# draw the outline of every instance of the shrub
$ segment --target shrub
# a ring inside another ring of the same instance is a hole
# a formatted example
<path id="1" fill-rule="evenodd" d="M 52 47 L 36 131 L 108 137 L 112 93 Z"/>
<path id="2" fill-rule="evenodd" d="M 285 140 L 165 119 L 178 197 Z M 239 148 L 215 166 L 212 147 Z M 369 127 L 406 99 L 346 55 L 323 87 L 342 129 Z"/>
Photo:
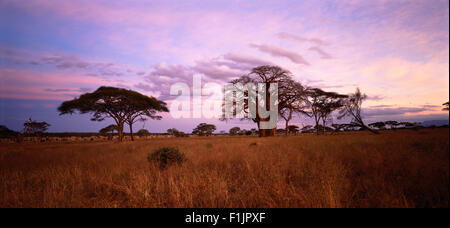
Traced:
<path id="1" fill-rule="evenodd" d="M 150 135 L 150 132 L 148 130 L 144 129 L 140 129 L 136 134 L 139 136 L 145 136 Z"/>
<path id="2" fill-rule="evenodd" d="M 156 150 L 152 152 L 154 153 L 149 154 L 147 158 L 150 163 L 158 163 L 161 170 L 167 168 L 167 166 L 175 164 L 180 165 L 186 160 L 185 155 L 178 150 L 178 148 L 168 147 L 163 147 L 161 148 Z"/>
<path id="3" fill-rule="evenodd" d="M 206 146 L 207 149 L 212 149 L 213 148 L 213 144 L 209 143 L 207 143 Z"/>

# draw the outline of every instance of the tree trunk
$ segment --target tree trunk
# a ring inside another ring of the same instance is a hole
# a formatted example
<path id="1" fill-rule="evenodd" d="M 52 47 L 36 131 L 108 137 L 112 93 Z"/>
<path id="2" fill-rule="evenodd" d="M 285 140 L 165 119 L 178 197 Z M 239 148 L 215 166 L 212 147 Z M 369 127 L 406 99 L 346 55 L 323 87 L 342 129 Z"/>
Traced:
<path id="1" fill-rule="evenodd" d="M 288 136 L 290 132 L 289 131 L 289 122 L 292 118 L 292 114 L 293 110 L 291 109 L 289 109 L 289 115 L 287 119 L 285 119 L 286 121 L 285 135 Z"/>
<path id="2" fill-rule="evenodd" d="M 289 126 L 288 128 L 289 124 L 289 120 L 286 120 L 286 124 L 285 127 L 286 125 L 285 132 L 285 136 L 288 136 L 289 134 Z"/>
<path id="3" fill-rule="evenodd" d="M 123 123 L 119 123 L 118 126 L 117 132 L 118 131 L 119 142 L 122 142 L 123 140 L 123 131 L 124 125 Z"/>
<path id="4" fill-rule="evenodd" d="M 134 141 L 133 132 L 132 125 L 133 125 L 130 121 L 129 125 L 130 133 L 131 141 Z"/>
<path id="5" fill-rule="evenodd" d="M 315 118 L 315 122 L 316 126 L 315 124 L 316 131 L 316 135 L 319 135 L 319 121 L 320 121 L 316 116 Z"/>
<path id="6" fill-rule="evenodd" d="M 272 129 L 259 129 L 259 137 L 264 137 L 275 136 L 276 134 L 276 127 Z M 270 90 L 270 83 L 267 82 L 266 85 L 266 100 L 265 104 L 266 106 L 266 110 L 270 110 Z M 264 121 L 269 121 L 270 119 L 270 117 L 266 118 L 260 120 Z M 259 124 L 258 122 L 258 126 L 259 128 Z"/>
<path id="7" fill-rule="evenodd" d="M 272 128 L 274 129 L 260 129 L 259 134 L 260 132 L 260 137 L 264 137 L 275 136 L 276 128 Z"/>
<path id="8" fill-rule="evenodd" d="M 326 130 L 325 126 L 326 122 L 324 118 L 322 118 L 322 122 L 323 134 L 325 135 L 326 134 Z"/>
<path id="9" fill-rule="evenodd" d="M 375 130 L 374 130 L 369 127 L 365 125 L 363 125 L 363 129 L 364 128 L 370 132 L 374 134 L 379 134 L 379 132 Z"/>

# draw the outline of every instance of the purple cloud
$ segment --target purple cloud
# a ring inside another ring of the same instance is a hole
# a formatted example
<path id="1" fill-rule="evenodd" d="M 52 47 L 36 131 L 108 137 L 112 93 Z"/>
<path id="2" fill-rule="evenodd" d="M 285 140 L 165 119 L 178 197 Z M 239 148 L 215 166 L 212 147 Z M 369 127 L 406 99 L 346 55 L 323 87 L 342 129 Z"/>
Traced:
<path id="1" fill-rule="evenodd" d="M 367 98 L 367 100 L 371 100 L 378 101 L 383 100 L 385 97 L 378 95 L 368 95 Z"/>
<path id="2" fill-rule="evenodd" d="M 332 59 L 333 57 L 329 54 L 322 50 L 321 48 L 317 47 L 312 47 L 307 50 L 313 51 L 319 54 L 322 59 Z"/>
<path id="3" fill-rule="evenodd" d="M 149 84 L 139 83 L 133 86 L 136 87 L 134 88 L 140 89 L 144 91 L 145 91 L 149 92 L 154 91 L 154 86 Z"/>
<path id="4" fill-rule="evenodd" d="M 309 65 L 310 65 L 302 56 L 294 52 L 286 50 L 280 47 L 268 45 L 264 45 L 250 44 L 250 48 L 251 47 L 258 49 L 259 51 L 267 53 L 275 57 L 284 57 L 289 59 L 293 62 L 298 64 Z"/>
<path id="5" fill-rule="evenodd" d="M 398 107 L 378 106 L 372 106 L 372 107 L 364 109 L 363 112 L 365 117 L 373 117 L 390 116 L 394 116 L 407 114 L 412 113 L 418 113 L 426 111 L 430 111 L 435 110 L 435 108 L 425 107 L 427 106 L 417 107 Z"/>
<path id="6" fill-rule="evenodd" d="M 244 54 L 229 53 L 224 55 L 224 59 L 232 61 L 237 64 L 241 64 L 248 65 L 254 67 L 264 65 L 273 65 L 273 63 L 248 55 Z"/>
<path id="7" fill-rule="evenodd" d="M 280 33 L 279 32 L 278 37 L 281 39 L 287 39 L 302 42 L 308 42 L 313 43 L 316 45 L 322 46 L 329 45 L 328 43 L 320 39 L 316 38 L 306 38 L 299 36 L 291 34 L 284 32 Z"/>

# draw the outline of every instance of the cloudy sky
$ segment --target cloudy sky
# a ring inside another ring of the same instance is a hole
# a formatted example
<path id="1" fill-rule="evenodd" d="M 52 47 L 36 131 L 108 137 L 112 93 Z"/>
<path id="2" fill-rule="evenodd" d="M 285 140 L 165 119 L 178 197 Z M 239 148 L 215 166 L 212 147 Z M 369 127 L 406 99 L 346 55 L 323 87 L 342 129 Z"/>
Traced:
<path id="1" fill-rule="evenodd" d="M 418 121 L 434 119 L 448 119 L 448 112 L 441 111 L 441 104 L 449 100 L 449 2 L 442 0 L 405 0 L 275 1 L 245 1 L 241 0 L 207 1 L 128 1 L 0 0 L 0 124 L 19 131 L 28 117 L 52 124 L 50 131 L 97 131 L 110 122 L 90 123 L 88 115 L 58 116 L 56 109 L 60 103 L 105 85 L 132 89 L 170 102 L 169 89 L 174 82 L 185 82 L 191 84 L 193 73 L 205 74 L 204 81 L 223 83 L 248 72 L 252 67 L 265 64 L 278 65 L 291 71 L 296 79 L 307 85 L 347 94 L 359 87 L 369 96 L 364 112 L 368 122 L 388 119 Z M 256 127 L 247 122 L 234 121 L 227 123 L 209 119 L 174 119 L 166 113 L 163 120 L 139 123 L 135 130 L 144 127 L 153 132 L 163 132 L 168 128 L 175 127 L 188 132 L 200 122 L 216 123 L 220 130 L 238 126 L 249 128 Z M 297 118 L 293 123 L 306 124 L 308 120 Z"/>

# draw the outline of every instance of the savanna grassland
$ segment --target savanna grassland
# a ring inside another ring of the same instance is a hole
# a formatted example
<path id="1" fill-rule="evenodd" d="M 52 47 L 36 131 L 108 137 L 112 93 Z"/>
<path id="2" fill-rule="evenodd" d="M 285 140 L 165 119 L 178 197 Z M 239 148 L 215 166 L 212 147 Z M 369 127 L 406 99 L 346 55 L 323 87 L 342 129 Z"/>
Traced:
<path id="1" fill-rule="evenodd" d="M 283 136 L 264 138 L 245 136 L 228 137 L 224 136 L 158 139 L 130 142 L 44 143 L 39 144 L 13 143 L 0 145 L 0 207 L 449 207 L 449 129 L 423 129 L 418 131 L 408 130 L 385 131 L 378 135 L 362 132 L 342 133 L 338 135 L 315 135 Z M 147 155 L 155 149 L 173 145 L 186 155 L 187 161 L 181 166 L 174 165 L 163 170 L 147 161 Z"/>

